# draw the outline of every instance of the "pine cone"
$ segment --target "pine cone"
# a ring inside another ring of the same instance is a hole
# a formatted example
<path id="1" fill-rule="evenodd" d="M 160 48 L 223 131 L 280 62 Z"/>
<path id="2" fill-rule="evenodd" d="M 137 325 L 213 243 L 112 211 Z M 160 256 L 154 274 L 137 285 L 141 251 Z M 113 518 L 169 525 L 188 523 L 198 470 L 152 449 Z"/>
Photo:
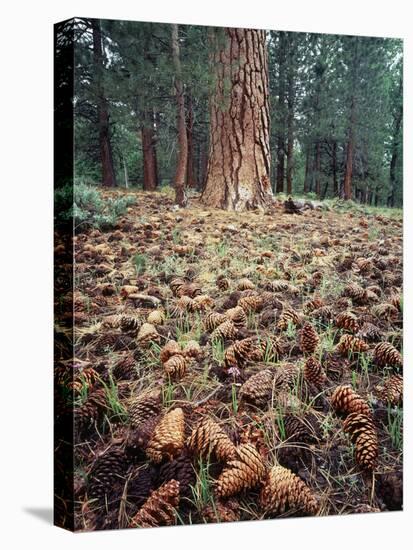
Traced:
<path id="1" fill-rule="evenodd" d="M 161 410 L 161 394 L 160 390 L 153 390 L 155 391 L 148 392 L 138 396 L 131 404 L 128 409 L 129 418 L 131 426 L 134 428 L 138 427 L 148 419 L 158 415 Z"/>
<path id="2" fill-rule="evenodd" d="M 121 319 L 120 320 L 120 328 L 122 332 L 135 334 L 139 328 L 140 324 L 139 320 L 135 317 L 130 315 L 122 315 Z"/>
<path id="3" fill-rule="evenodd" d="M 360 413 L 371 417 L 371 411 L 367 402 L 348 385 L 340 385 L 342 386 L 337 386 L 331 398 L 331 404 L 335 411 L 347 415 L 353 413 Z"/>
<path id="4" fill-rule="evenodd" d="M 146 450 L 160 419 L 160 415 L 155 415 L 140 423 L 138 427 L 130 431 L 126 440 L 126 444 L 125 449 L 128 456 L 132 458 L 141 458 L 142 452 Z"/>
<path id="5" fill-rule="evenodd" d="M 274 387 L 278 389 L 287 390 L 293 388 L 297 385 L 298 379 L 300 375 L 300 368 L 295 364 L 290 363 L 286 363 L 278 367 L 275 372 L 274 381 Z"/>
<path id="6" fill-rule="evenodd" d="M 234 500 L 230 499 L 224 502 L 218 501 L 214 501 L 214 506 L 210 505 L 206 506 L 202 511 L 202 517 L 207 523 L 228 522 L 239 521 L 240 517 L 239 503 Z"/>
<path id="7" fill-rule="evenodd" d="M 354 283 L 351 283 L 345 287 L 343 292 L 343 296 L 351 298 L 354 304 L 355 303 L 362 304 L 366 302 L 366 292 L 363 288 L 358 285 Z"/>
<path id="8" fill-rule="evenodd" d="M 241 306 L 237 306 L 229 309 L 225 312 L 225 316 L 228 320 L 232 321 L 236 328 L 240 329 L 241 328 L 245 327 L 247 323 L 247 318 L 246 314 L 244 310 Z"/>
<path id="9" fill-rule="evenodd" d="M 304 366 L 304 376 L 305 380 L 311 384 L 313 384 L 318 388 L 322 387 L 326 381 L 327 377 L 319 361 L 317 361 L 314 357 L 310 356 L 307 360 Z"/>
<path id="10" fill-rule="evenodd" d="M 131 519 L 130 527 L 151 527 L 173 525 L 175 522 L 175 511 L 179 504 L 179 482 L 175 480 L 171 480 L 152 493 L 145 503 L 135 516 Z"/>
<path id="11" fill-rule="evenodd" d="M 252 296 L 245 296 L 240 298 L 237 305 L 241 307 L 247 315 L 252 312 L 258 312 L 262 309 L 264 304 L 262 298 L 259 296 L 254 295 Z"/>
<path id="12" fill-rule="evenodd" d="M 251 352 L 249 360 L 252 361 L 264 361 L 268 362 L 277 361 L 284 351 L 284 346 L 282 342 L 278 337 L 274 336 L 270 336 L 266 338 L 257 337 L 253 338 L 254 346 Z"/>
<path id="13" fill-rule="evenodd" d="M 143 348 L 149 347 L 152 342 L 159 342 L 159 335 L 154 325 L 147 323 L 143 323 L 138 332 L 137 339 L 139 345 Z"/>
<path id="14" fill-rule="evenodd" d="M 300 341 L 300 345 L 303 353 L 310 354 L 314 353 L 319 343 L 319 337 L 316 331 L 313 326 L 309 323 L 305 323 L 303 329 L 301 330 Z"/>
<path id="15" fill-rule="evenodd" d="M 287 511 L 302 512 L 311 515 L 315 515 L 319 509 L 316 499 L 307 486 L 301 479 L 290 470 L 281 466 L 274 466 L 269 473 L 260 494 L 260 504 L 266 514 L 282 514 Z"/>
<path id="16" fill-rule="evenodd" d="M 375 363 L 379 366 L 383 367 L 387 366 L 396 367 L 402 367 L 403 363 L 401 354 L 393 345 L 387 342 L 382 342 L 377 344 L 374 350 L 373 355 L 373 359 Z"/>
<path id="17" fill-rule="evenodd" d="M 397 375 L 392 375 L 385 380 L 381 386 L 375 386 L 375 393 L 379 399 L 393 406 L 398 406 L 402 405 L 403 399 L 403 380 L 402 376 L 395 374 Z"/>
<path id="18" fill-rule="evenodd" d="M 112 374 L 115 380 L 131 380 L 135 378 L 137 374 L 136 367 L 136 363 L 135 358 L 131 355 L 127 355 L 115 364 L 114 368 L 113 366 Z"/>
<path id="19" fill-rule="evenodd" d="M 155 473 L 153 468 L 147 465 L 143 468 L 140 466 L 133 471 L 127 485 L 127 501 L 130 503 L 140 507 L 150 495 L 155 479 Z"/>
<path id="20" fill-rule="evenodd" d="M 240 368 L 249 360 L 251 355 L 255 350 L 255 341 L 251 338 L 248 338 L 234 342 L 231 346 L 226 349 L 225 354 L 224 361 L 226 368 Z"/>
<path id="21" fill-rule="evenodd" d="M 188 361 L 184 356 L 180 354 L 174 355 L 164 363 L 164 369 L 166 374 L 172 378 L 177 379 L 181 378 L 185 375 L 187 367 Z"/>
<path id="22" fill-rule="evenodd" d="M 337 316 L 335 320 L 335 325 L 339 328 L 341 328 L 353 333 L 357 332 L 359 329 L 359 325 L 356 317 L 353 313 L 348 311 L 344 311 Z"/>
<path id="23" fill-rule="evenodd" d="M 286 437 L 289 442 L 305 443 L 310 444 L 315 442 L 320 439 L 320 430 L 319 423 L 315 415 L 307 412 L 304 416 L 290 415 L 286 415 L 284 418 L 284 428 Z"/>
<path id="24" fill-rule="evenodd" d="M 104 388 L 97 388 L 91 390 L 87 399 L 82 405 L 74 409 L 74 419 L 75 431 L 77 435 L 81 434 L 85 430 L 93 425 L 99 418 L 108 408 L 106 392 Z"/>
<path id="25" fill-rule="evenodd" d="M 228 279 L 226 277 L 222 276 L 220 277 L 218 277 L 216 281 L 216 284 L 219 290 L 224 291 L 228 290 L 229 289 L 230 283 Z"/>
<path id="26" fill-rule="evenodd" d="M 241 386 L 239 393 L 240 399 L 253 404 L 259 407 L 265 405 L 271 397 L 273 387 L 274 373 L 269 370 L 263 370 L 252 376 Z"/>
<path id="27" fill-rule="evenodd" d="M 158 309 L 157 310 L 151 311 L 148 316 L 147 319 L 147 323 L 154 325 L 163 325 L 165 321 L 165 315 L 163 311 Z"/>
<path id="28" fill-rule="evenodd" d="M 280 316 L 280 318 L 277 324 L 277 328 L 280 330 L 287 330 L 289 325 L 298 325 L 300 322 L 300 318 L 298 314 L 293 309 L 289 308 L 284 308 Z"/>
<path id="29" fill-rule="evenodd" d="M 204 326 L 207 331 L 211 332 L 221 324 L 227 320 L 226 316 L 223 314 L 215 312 L 211 312 L 205 317 L 204 322 Z"/>
<path id="30" fill-rule="evenodd" d="M 333 312 L 330 306 L 323 306 L 321 307 L 316 309 L 309 314 L 310 318 L 314 320 L 322 323 L 327 324 L 332 320 L 333 316 Z"/>
<path id="31" fill-rule="evenodd" d="M 367 343 L 362 340 L 361 339 L 349 334 L 346 334 L 341 337 L 339 342 L 335 350 L 344 356 L 347 356 L 352 353 L 357 353 L 364 352 L 368 351 L 369 347 Z"/>
<path id="32" fill-rule="evenodd" d="M 102 499 L 112 491 L 116 485 L 123 483 L 127 468 L 127 464 L 124 451 L 119 448 L 114 447 L 96 459 L 93 465 L 89 476 L 88 487 L 88 497 L 91 499 Z"/>
<path id="33" fill-rule="evenodd" d="M 228 436 L 216 422 L 209 418 L 205 418 L 199 422 L 192 431 L 192 433 L 187 442 L 188 449 L 199 456 L 206 457 L 212 454 L 215 456 L 218 461 L 226 462 L 235 458 L 235 447 Z"/>
<path id="34" fill-rule="evenodd" d="M 357 413 L 351 413 L 345 420 L 343 426 L 344 431 L 350 434 L 351 439 L 355 446 L 355 454 L 356 462 L 362 467 L 370 470 L 374 468 L 378 455 L 378 440 L 377 433 L 370 414 L 368 415 Z"/>
<path id="35" fill-rule="evenodd" d="M 379 328 L 374 325 L 370 323 L 367 322 L 363 324 L 361 328 L 356 335 L 357 337 L 369 342 L 380 340 L 382 336 L 382 334 Z"/>
<path id="36" fill-rule="evenodd" d="M 219 498 L 225 498 L 236 494 L 246 489 L 252 488 L 259 484 L 265 475 L 265 468 L 260 455 L 256 449 L 251 444 L 246 444 L 236 448 L 236 458 L 228 462 L 228 467 L 223 470 L 216 483 L 216 493 Z"/>
<path id="37" fill-rule="evenodd" d="M 214 307 L 215 302 L 214 301 L 210 296 L 206 295 L 197 295 L 193 300 L 193 311 L 196 312 L 201 312 L 206 311 L 211 308 Z"/>
<path id="38" fill-rule="evenodd" d="M 162 484 L 171 480 L 175 480 L 179 482 L 179 487 L 180 497 L 191 498 L 192 494 L 191 487 L 195 485 L 196 477 L 191 461 L 186 455 L 182 454 L 175 459 L 162 465 L 159 472 L 159 482 Z"/>
<path id="39" fill-rule="evenodd" d="M 197 361 L 201 359 L 203 354 L 202 350 L 198 342 L 194 341 L 195 340 L 191 340 L 186 343 L 186 344 L 184 348 L 184 353 L 185 357 L 188 357 Z"/>
<path id="40" fill-rule="evenodd" d="M 160 462 L 166 458 L 170 460 L 179 455 L 183 448 L 184 444 L 184 414 L 182 408 L 176 408 L 165 415 L 156 427 L 151 439 L 146 450 L 149 459 L 156 463 Z"/>
<path id="41" fill-rule="evenodd" d="M 399 312 L 396 307 L 389 303 L 383 303 L 375 306 L 371 310 L 373 314 L 380 319 L 383 319 L 389 321 L 393 321 L 398 318 Z"/>
<path id="42" fill-rule="evenodd" d="M 254 290 L 255 288 L 255 286 L 253 282 L 246 278 L 239 280 L 238 284 L 237 285 L 237 290 L 241 291 L 248 290 Z"/>
<path id="43" fill-rule="evenodd" d="M 178 343 L 174 340 L 169 340 L 163 347 L 160 352 L 160 360 L 162 364 L 164 364 L 173 356 L 177 354 L 181 354 L 182 352 L 180 347 Z"/>
<path id="44" fill-rule="evenodd" d="M 227 320 L 222 323 L 212 332 L 211 336 L 211 340 L 217 340 L 221 339 L 230 340 L 234 340 L 238 332 L 234 324 L 231 320 Z"/>

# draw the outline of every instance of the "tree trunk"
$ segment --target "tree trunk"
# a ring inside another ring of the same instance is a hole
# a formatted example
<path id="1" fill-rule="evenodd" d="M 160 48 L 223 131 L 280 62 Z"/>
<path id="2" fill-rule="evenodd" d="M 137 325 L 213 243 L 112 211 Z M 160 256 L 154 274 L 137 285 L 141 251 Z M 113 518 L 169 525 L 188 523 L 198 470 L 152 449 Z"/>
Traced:
<path id="1" fill-rule="evenodd" d="M 158 185 L 157 156 L 156 155 L 156 140 L 153 121 L 153 112 L 148 112 L 143 114 L 143 122 L 141 130 L 143 165 L 143 189 L 147 191 L 152 191 L 156 189 Z"/>
<path id="2" fill-rule="evenodd" d="M 277 130 L 278 134 L 277 145 L 277 165 L 276 188 L 276 193 L 282 193 L 284 189 L 285 159 L 285 72 L 286 50 L 286 33 L 281 30 L 280 35 L 279 66 L 279 88 L 278 92 L 279 98 L 280 120 L 280 124 Z"/>
<path id="3" fill-rule="evenodd" d="M 304 193 L 308 193 L 309 189 L 309 182 L 310 162 L 310 147 L 308 144 L 306 147 L 306 162 L 305 167 L 304 186 L 304 190 L 303 188 Z"/>
<path id="4" fill-rule="evenodd" d="M 272 198 L 270 179 L 269 120 L 268 73 L 265 31 L 250 29 L 237 29 L 227 28 L 215 30 L 211 33 L 214 47 L 213 60 L 215 68 L 215 88 L 211 103 L 210 132 L 210 146 L 207 175 L 202 201 L 207 206 L 239 211 L 265 207 Z"/>
<path id="5" fill-rule="evenodd" d="M 350 200 L 352 196 L 352 179 L 353 165 L 355 141 L 356 108 L 356 100 L 355 96 L 358 79 L 358 69 L 359 57 L 358 52 L 359 38 L 354 36 L 354 45 L 352 65 L 351 91 L 350 108 L 350 113 L 348 131 L 345 171 L 344 182 L 343 186 L 344 198 L 346 200 Z"/>
<path id="6" fill-rule="evenodd" d="M 102 171 L 102 182 L 104 186 L 109 187 L 116 186 L 116 182 L 110 138 L 110 133 L 108 107 L 107 100 L 105 96 L 103 80 L 103 70 L 104 66 L 103 61 L 102 41 L 100 24 L 99 20 L 93 19 L 91 21 L 93 36 L 93 56 L 95 77 L 96 81 L 97 97 L 97 108 L 99 135 L 99 143 Z"/>
<path id="7" fill-rule="evenodd" d="M 337 197 L 339 192 L 338 186 L 337 173 L 337 142 L 335 141 L 333 142 L 332 159 L 333 183 L 333 192 L 335 197 Z"/>
<path id="8" fill-rule="evenodd" d="M 318 197 L 322 196 L 321 195 L 320 181 L 321 171 L 321 148 L 320 141 L 318 140 L 315 147 L 315 191 Z"/>
<path id="9" fill-rule="evenodd" d="M 398 160 L 398 156 L 400 141 L 400 132 L 403 116 L 403 104 L 401 100 L 400 103 L 396 111 L 394 121 L 394 126 L 392 146 L 392 154 L 390 164 L 390 172 L 389 176 L 390 182 L 390 194 L 388 198 L 387 203 L 389 207 L 394 207 L 395 200 L 396 178 L 396 169 Z M 402 92 L 403 88 L 402 79 L 400 79 L 399 88 L 399 94 L 402 98 Z"/>
<path id="10" fill-rule="evenodd" d="M 347 146 L 346 159 L 345 171 L 343 191 L 344 191 L 344 200 L 350 200 L 352 196 L 352 185 L 351 187 L 352 179 L 353 163 L 354 145 L 353 120 L 352 116 L 350 123 Z"/>
<path id="11" fill-rule="evenodd" d="M 129 186 L 129 181 L 127 165 L 124 157 L 122 155 L 122 160 L 124 171 L 124 176 L 125 188 L 128 188 Z"/>
<path id="12" fill-rule="evenodd" d="M 197 184 L 195 172 L 194 157 L 194 148 L 193 125 L 193 110 L 192 99 L 191 95 L 188 95 L 187 108 L 187 148 L 188 152 L 187 159 L 187 181 L 186 183 L 188 188 L 196 188 Z"/>
<path id="13" fill-rule="evenodd" d="M 180 58 L 180 53 L 178 33 L 178 24 L 172 24 L 172 54 L 175 73 L 174 81 L 176 94 L 177 108 L 178 147 L 178 152 L 177 165 L 174 179 L 175 195 L 175 203 L 180 206 L 184 206 L 186 201 L 185 194 L 185 186 L 187 169 L 188 147 L 187 134 L 185 116 L 185 99 Z"/>

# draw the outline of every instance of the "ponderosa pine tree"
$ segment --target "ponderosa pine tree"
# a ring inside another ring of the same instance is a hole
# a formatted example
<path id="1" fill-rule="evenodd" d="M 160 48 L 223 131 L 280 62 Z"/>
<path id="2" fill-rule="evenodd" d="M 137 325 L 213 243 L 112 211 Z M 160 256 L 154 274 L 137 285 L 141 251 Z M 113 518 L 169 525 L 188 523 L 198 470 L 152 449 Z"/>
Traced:
<path id="1" fill-rule="evenodd" d="M 240 211 L 264 207 L 271 199 L 269 133 L 270 129 L 266 32 L 261 30 L 225 28 L 227 29 L 212 29 L 210 34 L 212 50 L 211 57 L 215 78 L 214 88 L 211 99 L 210 128 L 210 147 L 205 188 L 202 197 L 202 202 L 207 206 Z"/>
<path id="2" fill-rule="evenodd" d="M 104 60 L 102 46 L 102 39 L 100 21 L 92 18 L 91 23 L 93 34 L 93 48 L 94 70 L 94 76 L 96 80 L 97 100 L 98 129 L 99 135 L 99 142 L 102 170 L 102 182 L 103 186 L 108 187 L 116 186 L 116 180 L 113 162 L 113 158 L 110 137 L 110 133 L 109 116 L 107 100 L 104 87 L 103 76 Z"/>

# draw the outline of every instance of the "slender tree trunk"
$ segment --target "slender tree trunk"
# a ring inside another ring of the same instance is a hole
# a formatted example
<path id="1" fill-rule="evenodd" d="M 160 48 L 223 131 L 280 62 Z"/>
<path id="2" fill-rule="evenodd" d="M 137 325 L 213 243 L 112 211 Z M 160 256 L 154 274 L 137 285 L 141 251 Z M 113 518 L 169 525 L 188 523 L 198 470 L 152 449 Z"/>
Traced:
<path id="1" fill-rule="evenodd" d="M 287 41 L 285 32 L 281 31 L 280 34 L 279 59 L 279 87 L 278 91 L 279 99 L 279 117 L 280 123 L 277 129 L 278 136 L 277 143 L 277 164 L 276 187 L 276 192 L 279 193 L 284 191 L 285 161 L 285 79 L 285 72 Z"/>
<path id="2" fill-rule="evenodd" d="M 270 178 L 269 119 L 268 77 L 266 42 L 265 31 L 250 29 L 237 29 L 228 28 L 214 30 L 211 34 L 214 48 L 213 61 L 215 68 L 215 91 L 211 99 L 210 146 L 206 183 L 202 198 L 203 203 L 208 206 L 240 211 L 265 207 L 272 198 Z"/>
<path id="3" fill-rule="evenodd" d="M 353 164 L 354 146 L 353 115 L 350 121 L 350 125 L 348 133 L 347 149 L 346 154 L 345 174 L 344 179 L 344 200 L 350 200 L 352 196 L 352 178 Z"/>
<path id="4" fill-rule="evenodd" d="M 321 171 L 321 148 L 320 141 L 318 140 L 315 146 L 315 191 L 318 197 L 322 196 L 321 195 L 320 181 Z"/>
<path id="5" fill-rule="evenodd" d="M 156 189 L 158 185 L 157 156 L 156 153 L 156 138 L 154 129 L 153 112 L 149 111 L 143 114 L 143 123 L 141 129 L 142 150 L 143 164 L 143 189 L 147 191 L 152 191 Z"/>
<path id="6" fill-rule="evenodd" d="M 183 87 L 178 32 L 178 24 L 172 24 L 172 53 L 175 76 L 174 80 L 177 105 L 178 150 L 177 166 L 174 179 L 175 195 L 175 203 L 180 206 L 185 206 L 186 201 L 185 194 L 185 186 L 187 170 L 188 147 L 186 123 L 185 118 L 185 102 L 184 85 Z"/>
<path id="7" fill-rule="evenodd" d="M 187 104 L 187 145 L 188 152 L 187 163 L 187 188 L 197 188 L 197 183 L 195 174 L 194 157 L 194 147 L 193 124 L 193 109 L 192 98 L 189 93 Z"/>
<path id="8" fill-rule="evenodd" d="M 396 177 L 396 170 L 398 159 L 399 153 L 399 149 L 401 134 L 400 130 L 401 128 L 403 117 L 403 104 L 401 100 L 397 109 L 394 120 L 394 126 L 392 146 L 392 154 L 390 164 L 390 172 L 389 176 L 390 182 L 390 194 L 388 198 L 387 203 L 389 207 L 394 207 L 395 201 Z M 402 79 L 400 79 L 399 88 L 399 94 L 401 98 L 402 96 L 403 86 Z"/>
<path id="9" fill-rule="evenodd" d="M 339 191 L 338 187 L 337 172 L 337 142 L 335 141 L 333 142 L 332 153 L 332 161 L 333 183 L 333 193 L 335 197 L 338 196 Z"/>
<path id="10" fill-rule="evenodd" d="M 292 193 L 293 157 L 294 141 L 294 118 L 295 96 L 294 76 L 295 72 L 294 59 L 294 42 L 292 37 L 292 33 L 288 33 L 288 91 L 287 104 L 288 108 L 287 127 L 287 192 L 290 196 Z"/>
<path id="11" fill-rule="evenodd" d="M 205 187 L 206 180 L 208 167 L 208 149 L 206 145 L 200 143 L 199 160 L 199 172 L 198 181 L 199 189 L 203 191 Z"/>
<path id="12" fill-rule="evenodd" d="M 308 144 L 306 147 L 306 162 L 305 167 L 304 186 L 304 190 L 303 188 L 304 193 L 308 193 L 309 189 L 309 185 L 310 159 L 310 147 Z"/>
<path id="13" fill-rule="evenodd" d="M 104 90 L 103 77 L 104 60 L 103 58 L 101 28 L 100 27 L 100 20 L 95 19 L 91 20 L 93 38 L 93 55 L 97 94 L 97 106 L 99 137 L 99 143 L 102 171 L 102 182 L 105 187 L 111 187 L 116 186 L 116 180 L 113 162 L 113 158 L 110 137 L 110 133 L 108 105 Z"/>
<path id="14" fill-rule="evenodd" d="M 125 188 L 128 188 L 129 186 L 129 181 L 127 165 L 124 157 L 122 155 L 122 160 L 124 171 L 124 176 Z"/>

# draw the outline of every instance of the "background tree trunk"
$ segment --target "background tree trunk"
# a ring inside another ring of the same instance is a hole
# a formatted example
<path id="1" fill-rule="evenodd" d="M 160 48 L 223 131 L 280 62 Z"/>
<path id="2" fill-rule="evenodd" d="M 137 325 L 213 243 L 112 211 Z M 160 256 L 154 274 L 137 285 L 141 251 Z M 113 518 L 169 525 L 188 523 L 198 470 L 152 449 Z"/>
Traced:
<path id="1" fill-rule="evenodd" d="M 390 194 L 388 198 L 387 205 L 390 207 L 394 207 L 395 200 L 396 180 L 396 169 L 398 160 L 401 135 L 401 128 L 403 117 L 403 102 L 400 101 L 394 116 L 392 148 L 391 147 L 390 175 L 389 173 L 390 185 Z M 399 86 L 399 97 L 402 97 L 403 89 L 403 84 L 402 79 L 400 79 Z"/>
<path id="2" fill-rule="evenodd" d="M 315 192 L 320 199 L 321 191 L 320 183 L 321 169 L 321 148 L 320 141 L 318 140 L 315 147 Z"/>
<path id="3" fill-rule="evenodd" d="M 103 81 L 103 63 L 102 40 L 100 24 L 100 20 L 92 19 L 91 23 L 93 35 L 93 52 L 94 68 L 97 92 L 97 108 L 99 136 L 99 143 L 102 171 L 102 182 L 104 186 L 109 187 L 116 186 L 116 180 L 113 162 L 112 150 L 110 140 L 110 135 L 109 118 L 107 102 L 105 95 Z"/>
<path id="4" fill-rule="evenodd" d="M 269 117 L 267 52 L 265 31 L 250 29 L 228 29 L 217 29 L 211 33 L 214 48 L 213 61 L 215 68 L 215 90 L 211 99 L 210 146 L 206 183 L 201 202 L 208 206 L 240 211 L 264 207 L 272 196 L 270 180 Z"/>
<path id="5" fill-rule="evenodd" d="M 186 184 L 188 188 L 196 188 L 197 184 L 195 170 L 194 153 L 195 155 L 194 147 L 193 124 L 193 111 L 192 98 L 190 94 L 188 94 L 187 103 L 187 148 L 188 152 L 187 159 L 187 180 Z"/>
<path id="6" fill-rule="evenodd" d="M 175 73 L 174 81 L 176 94 L 177 106 L 178 149 L 178 154 L 177 165 L 174 179 L 175 193 L 175 203 L 181 206 L 185 206 L 185 187 L 187 168 L 188 146 L 186 125 L 185 116 L 185 100 L 184 89 L 182 79 L 178 33 L 178 24 L 172 24 L 172 54 Z"/>
<path id="7" fill-rule="evenodd" d="M 352 196 L 352 177 L 353 165 L 354 143 L 354 108 L 352 105 L 352 114 L 350 120 L 350 124 L 348 132 L 348 136 L 346 157 L 345 172 L 343 189 L 344 195 L 344 200 L 350 200 Z"/>
<path id="8" fill-rule="evenodd" d="M 143 120 L 144 122 L 141 128 L 142 149 L 143 159 L 143 190 L 152 191 L 156 189 L 158 185 L 158 175 L 156 149 L 156 138 L 154 129 L 153 112 L 149 111 L 143 114 Z"/>
<path id="9" fill-rule="evenodd" d="M 333 188 L 334 196 L 338 196 L 339 188 L 338 190 L 337 169 L 337 142 L 335 141 L 333 142 L 332 153 L 332 162 L 333 182 Z"/>
<path id="10" fill-rule="evenodd" d="M 279 89 L 278 93 L 279 97 L 278 106 L 280 110 L 280 125 L 278 129 L 277 150 L 276 192 L 281 194 L 284 190 L 285 158 L 285 134 L 284 136 L 285 128 L 285 75 L 286 53 L 286 33 L 281 31 L 280 34 L 280 47 L 279 70 Z"/>

